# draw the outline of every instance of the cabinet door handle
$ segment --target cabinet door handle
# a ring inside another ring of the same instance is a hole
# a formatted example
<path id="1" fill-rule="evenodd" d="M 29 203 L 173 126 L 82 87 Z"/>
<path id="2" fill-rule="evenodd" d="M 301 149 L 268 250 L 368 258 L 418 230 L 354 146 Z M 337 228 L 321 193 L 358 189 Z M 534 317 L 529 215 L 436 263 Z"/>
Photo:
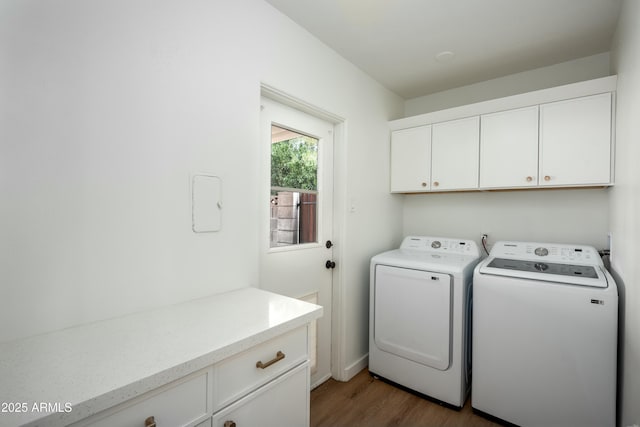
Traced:
<path id="1" fill-rule="evenodd" d="M 156 427 L 156 423 L 154 417 L 155 416 L 151 416 L 145 419 L 145 427 Z"/>
<path id="2" fill-rule="evenodd" d="M 230 420 L 227 421 L 226 420 L 223 427 L 236 427 L 236 423 L 234 421 Z"/>
<path id="3" fill-rule="evenodd" d="M 438 187 L 439 186 L 439 182 L 438 181 L 434 181 L 433 184 L 434 187 Z"/>
<path id="4" fill-rule="evenodd" d="M 269 361 L 265 363 L 264 364 L 261 360 L 256 363 L 256 367 L 261 369 L 265 369 L 270 366 L 281 360 L 285 358 L 285 354 L 281 351 L 276 352 L 276 357 Z"/>
<path id="5" fill-rule="evenodd" d="M 427 182 L 422 182 L 421 185 L 422 187 L 426 187 L 427 186 Z"/>
<path id="6" fill-rule="evenodd" d="M 526 179 L 527 182 L 529 182 L 533 181 L 533 177 L 531 176 L 527 176 Z"/>
<path id="7" fill-rule="evenodd" d="M 552 178 L 548 175 L 546 175 L 545 177 L 544 175 L 544 180 L 546 181 L 550 181 L 551 179 Z"/>

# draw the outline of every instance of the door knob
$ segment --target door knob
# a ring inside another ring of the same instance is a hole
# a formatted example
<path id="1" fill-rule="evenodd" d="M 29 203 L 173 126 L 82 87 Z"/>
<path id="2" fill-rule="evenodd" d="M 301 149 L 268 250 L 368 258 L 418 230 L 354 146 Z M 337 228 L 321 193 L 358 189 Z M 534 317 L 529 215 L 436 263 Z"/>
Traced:
<path id="1" fill-rule="evenodd" d="M 327 240 L 325 245 L 327 249 L 330 249 L 333 245 L 333 244 L 331 240 Z"/>
<path id="2" fill-rule="evenodd" d="M 327 260 L 325 264 L 325 266 L 327 269 L 331 269 L 335 268 L 336 265 L 334 261 L 328 260 Z"/>

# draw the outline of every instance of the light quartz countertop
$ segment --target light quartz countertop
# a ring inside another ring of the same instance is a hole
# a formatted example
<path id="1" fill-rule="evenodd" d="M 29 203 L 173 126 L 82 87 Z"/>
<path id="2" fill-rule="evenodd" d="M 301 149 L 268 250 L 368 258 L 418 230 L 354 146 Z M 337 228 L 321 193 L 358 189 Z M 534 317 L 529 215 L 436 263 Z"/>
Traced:
<path id="1" fill-rule="evenodd" d="M 0 344 L 0 412 L 0 427 L 28 426 L 65 426 L 164 385 L 314 320 L 322 315 L 322 307 L 254 288 L 246 288 L 175 305 Z M 44 413 L 36 410 L 41 403 L 52 405 L 55 412 Z M 26 412 L 15 412 L 17 404 L 27 408 Z"/>

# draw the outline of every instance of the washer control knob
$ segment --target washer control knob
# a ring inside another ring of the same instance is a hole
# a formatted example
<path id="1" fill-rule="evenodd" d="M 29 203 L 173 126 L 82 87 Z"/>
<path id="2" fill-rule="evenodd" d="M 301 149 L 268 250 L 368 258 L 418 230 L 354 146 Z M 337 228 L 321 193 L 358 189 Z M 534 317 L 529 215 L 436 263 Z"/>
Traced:
<path id="1" fill-rule="evenodd" d="M 539 247 L 535 249 L 534 253 L 538 256 L 547 256 L 549 252 L 547 248 L 541 247 Z"/>
<path id="2" fill-rule="evenodd" d="M 436 240 L 437 241 L 433 241 L 431 245 L 432 248 L 437 249 L 441 247 L 441 242 Z"/>

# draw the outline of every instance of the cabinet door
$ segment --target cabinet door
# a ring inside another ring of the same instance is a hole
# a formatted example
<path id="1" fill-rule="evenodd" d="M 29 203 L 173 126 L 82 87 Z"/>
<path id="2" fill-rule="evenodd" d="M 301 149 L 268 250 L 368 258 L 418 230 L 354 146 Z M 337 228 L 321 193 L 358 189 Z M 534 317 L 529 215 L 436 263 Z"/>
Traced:
<path id="1" fill-rule="evenodd" d="M 431 173 L 432 180 L 431 189 L 436 190 L 478 189 L 479 145 L 479 116 L 435 124 L 433 125 L 432 136 Z"/>
<path id="2" fill-rule="evenodd" d="M 243 427 L 259 426 L 264 427 L 275 427 L 290 426 L 303 427 L 309 425 L 309 374 L 308 362 L 305 363 L 262 387 L 235 403 L 213 415 L 213 427 L 226 427 L 230 426 Z"/>
<path id="3" fill-rule="evenodd" d="M 540 186 L 609 184 L 611 181 L 611 94 L 607 93 L 540 105 Z"/>
<path id="4" fill-rule="evenodd" d="M 481 116 L 480 163 L 480 188 L 499 188 L 532 187 L 538 185 L 538 106 L 534 106 L 515 110 L 510 110 Z"/>
<path id="5" fill-rule="evenodd" d="M 431 145 L 431 126 L 422 126 L 420 127 L 393 131 L 391 135 L 391 192 L 412 192 L 429 190 Z"/>

